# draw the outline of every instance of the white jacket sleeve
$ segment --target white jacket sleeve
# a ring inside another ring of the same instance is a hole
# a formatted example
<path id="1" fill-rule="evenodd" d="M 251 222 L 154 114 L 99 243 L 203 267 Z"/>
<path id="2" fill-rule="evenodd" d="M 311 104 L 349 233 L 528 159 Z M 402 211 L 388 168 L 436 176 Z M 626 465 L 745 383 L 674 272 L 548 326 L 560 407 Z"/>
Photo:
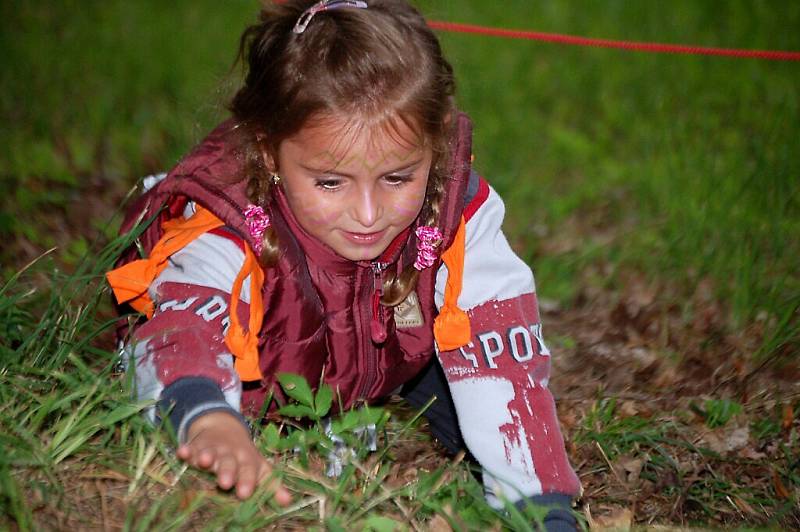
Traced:
<path id="1" fill-rule="evenodd" d="M 155 305 L 155 315 L 136 330 L 125 348 L 134 365 L 137 399 L 158 401 L 147 413 L 151 420 L 168 415 L 180 441 L 184 441 L 189 424 L 200 415 L 213 411 L 226 410 L 239 416 L 242 386 L 234 365 L 234 358 L 225 343 L 225 333 L 230 323 L 229 314 L 230 290 L 244 261 L 244 253 L 231 238 L 205 233 L 172 255 L 167 266 L 149 287 L 149 294 Z M 249 276 L 240 295 L 240 318 L 249 311 Z"/>
<path id="2" fill-rule="evenodd" d="M 580 487 L 578 479 L 568 462 L 556 415 L 553 399 L 547 387 L 550 370 L 550 354 L 543 340 L 532 271 L 511 249 L 501 229 L 505 209 L 502 199 L 483 181 L 484 193 L 475 198 L 482 203 L 466 210 L 472 213 L 467 221 L 463 286 L 457 304 L 470 318 L 471 342 L 460 349 L 438 352 L 438 358 L 444 370 L 456 409 L 460 428 L 467 446 L 483 468 L 487 500 L 494 507 L 503 507 L 503 499 L 511 502 L 545 493 L 578 494 Z M 441 308 L 448 271 L 443 265 L 437 275 L 435 302 Z"/>

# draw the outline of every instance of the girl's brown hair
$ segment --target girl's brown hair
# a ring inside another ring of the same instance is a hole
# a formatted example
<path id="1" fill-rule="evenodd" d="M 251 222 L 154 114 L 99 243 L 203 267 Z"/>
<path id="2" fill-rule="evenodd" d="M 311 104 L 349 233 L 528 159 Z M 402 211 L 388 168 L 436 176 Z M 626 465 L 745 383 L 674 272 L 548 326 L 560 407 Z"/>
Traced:
<path id="1" fill-rule="evenodd" d="M 296 34 L 292 31 L 300 15 L 315 2 L 311 0 L 291 0 L 264 6 L 260 14 L 259 22 L 247 28 L 241 37 L 239 55 L 245 69 L 244 82 L 228 106 L 243 132 L 244 171 L 249 178 L 248 195 L 255 204 L 269 204 L 271 181 L 264 157 L 277 162 L 278 148 L 283 141 L 299 132 L 313 118 L 327 114 L 351 116 L 397 130 L 399 119 L 433 150 L 433 162 L 429 176 L 426 198 L 421 214 L 421 225 L 436 225 L 446 177 L 450 118 L 454 111 L 454 81 L 451 65 L 444 59 L 438 40 L 417 10 L 403 0 L 370 0 L 366 9 L 340 8 L 317 13 L 303 33 Z M 400 303 L 415 286 L 419 272 L 410 265 L 400 274 L 385 280 L 383 303 L 390 306 Z M 279 254 L 276 233 L 271 228 L 265 234 L 261 261 L 266 267 L 275 264 Z"/>

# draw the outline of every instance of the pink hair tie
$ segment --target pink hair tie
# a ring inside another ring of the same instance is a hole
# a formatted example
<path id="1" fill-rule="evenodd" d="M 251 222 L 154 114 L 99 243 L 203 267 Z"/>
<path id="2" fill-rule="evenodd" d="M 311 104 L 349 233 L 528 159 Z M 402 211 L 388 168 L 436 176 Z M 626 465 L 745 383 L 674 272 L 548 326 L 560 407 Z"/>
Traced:
<path id="1" fill-rule="evenodd" d="M 302 34 L 306 29 L 312 19 L 317 13 L 340 8 L 355 8 L 364 9 L 368 7 L 367 3 L 362 0 L 321 0 L 313 5 L 302 13 L 298 19 L 293 29 L 294 34 Z"/>
<path id="2" fill-rule="evenodd" d="M 270 225 L 270 219 L 261 206 L 249 204 L 244 212 L 245 220 L 248 227 L 249 233 L 254 242 L 253 244 L 254 250 L 257 255 L 261 254 L 263 247 L 263 239 L 265 231 Z"/>
<path id="3" fill-rule="evenodd" d="M 437 258 L 436 248 L 439 246 L 443 239 L 443 236 L 439 228 L 434 226 L 421 226 L 416 229 L 415 233 L 418 237 L 417 246 L 417 256 L 414 265 L 415 268 L 420 271 L 433 265 Z"/>

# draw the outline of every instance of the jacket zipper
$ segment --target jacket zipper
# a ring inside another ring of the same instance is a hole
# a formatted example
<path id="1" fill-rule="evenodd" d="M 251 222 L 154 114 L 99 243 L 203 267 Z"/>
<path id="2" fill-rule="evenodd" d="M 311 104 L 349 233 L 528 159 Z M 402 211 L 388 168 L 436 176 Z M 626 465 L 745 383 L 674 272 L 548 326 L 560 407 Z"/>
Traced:
<path id="1" fill-rule="evenodd" d="M 382 273 L 386 270 L 389 264 L 379 261 L 370 262 L 373 279 L 371 294 L 371 311 L 369 325 L 370 336 L 363 334 L 364 355 L 366 360 L 365 374 L 360 394 L 360 398 L 366 398 L 375 381 L 377 369 L 377 351 L 376 344 L 382 344 L 386 339 L 387 335 L 386 328 L 383 322 L 383 310 L 380 301 L 383 291 Z"/>
<path id="2" fill-rule="evenodd" d="M 404 244 L 407 236 L 404 232 L 402 239 L 398 237 L 381 255 L 378 260 L 369 262 L 373 277 L 373 282 L 371 294 L 371 313 L 369 327 L 370 336 L 368 337 L 362 332 L 364 351 L 364 355 L 366 359 L 366 372 L 360 392 L 360 398 L 366 399 L 375 381 L 377 370 L 377 345 L 384 343 L 387 337 L 387 331 L 384 323 L 383 308 L 380 302 L 383 292 L 383 273 L 389 266 L 389 261 Z"/>
<path id="3" fill-rule="evenodd" d="M 386 339 L 387 335 L 386 328 L 383 321 L 383 309 L 380 300 L 383 294 L 383 286 L 382 273 L 389 266 L 385 263 L 375 261 L 371 263 L 373 276 L 372 313 L 370 326 L 370 330 L 372 341 L 377 344 L 382 344 Z"/>

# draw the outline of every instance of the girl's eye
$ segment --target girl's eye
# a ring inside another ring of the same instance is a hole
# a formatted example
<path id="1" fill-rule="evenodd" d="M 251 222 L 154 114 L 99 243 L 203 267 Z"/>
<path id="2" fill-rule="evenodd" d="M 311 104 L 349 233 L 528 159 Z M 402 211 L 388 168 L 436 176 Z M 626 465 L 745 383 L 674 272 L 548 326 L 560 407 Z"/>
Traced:
<path id="1" fill-rule="evenodd" d="M 341 184 L 341 181 L 337 179 L 317 179 L 315 182 L 315 186 L 325 191 L 334 191 L 338 189 Z"/>
<path id="2" fill-rule="evenodd" d="M 411 175 L 389 175 L 384 177 L 384 181 L 391 186 L 399 187 L 409 182 L 413 179 Z"/>

